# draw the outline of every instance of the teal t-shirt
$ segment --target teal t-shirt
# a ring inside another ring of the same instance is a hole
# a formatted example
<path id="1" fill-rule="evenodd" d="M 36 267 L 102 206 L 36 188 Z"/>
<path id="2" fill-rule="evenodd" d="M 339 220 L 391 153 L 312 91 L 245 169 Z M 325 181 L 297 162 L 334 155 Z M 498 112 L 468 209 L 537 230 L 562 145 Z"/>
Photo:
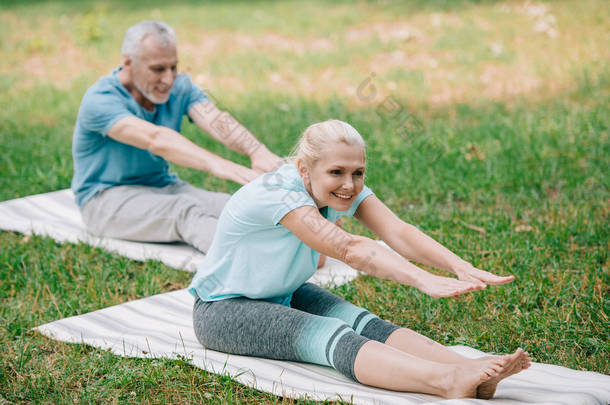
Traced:
<path id="1" fill-rule="evenodd" d="M 241 188 L 231 197 L 220 215 L 212 245 L 189 287 L 189 293 L 206 301 L 214 301 L 242 296 L 254 299 L 263 299 L 289 306 L 292 293 L 315 273 L 320 254 L 309 247 L 279 222 L 288 212 L 303 206 L 317 206 L 307 191 L 295 165 L 286 164 L 275 172 L 267 173 Z M 319 210 L 325 218 L 332 222 L 343 216 L 353 216 L 360 203 L 374 192 L 365 186 L 347 211 L 337 211 L 328 206 Z M 321 224 L 312 222 L 310 226 L 316 226 L 322 237 L 332 237 L 330 225 L 326 230 Z"/>
<path id="2" fill-rule="evenodd" d="M 119 185 L 140 185 L 161 187 L 178 181 L 177 175 L 169 173 L 169 165 L 166 160 L 146 150 L 125 144 L 106 136 L 111 127 L 124 117 L 134 116 L 160 126 L 164 126 L 180 132 L 183 118 L 193 106 L 208 99 L 204 92 L 192 82 L 188 75 L 178 74 L 166 103 L 155 105 L 154 111 L 148 111 L 136 101 L 122 84 L 117 75 L 121 68 L 117 68 L 110 75 L 103 77 L 87 90 L 81 102 L 74 131 L 72 148 L 74 164 L 74 173 L 72 185 L 77 204 L 81 206 L 101 190 Z"/>

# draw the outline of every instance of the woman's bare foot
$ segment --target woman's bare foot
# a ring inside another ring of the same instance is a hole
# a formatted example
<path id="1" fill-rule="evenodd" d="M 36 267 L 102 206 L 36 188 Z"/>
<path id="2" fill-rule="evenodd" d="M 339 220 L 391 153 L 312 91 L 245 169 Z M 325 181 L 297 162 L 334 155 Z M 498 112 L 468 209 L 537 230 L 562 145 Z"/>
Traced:
<path id="1" fill-rule="evenodd" d="M 512 354 L 501 356 L 504 360 L 503 369 L 497 375 L 490 378 L 480 384 L 476 390 L 476 397 L 483 399 L 491 399 L 495 392 L 498 384 L 501 380 L 528 368 L 531 364 L 531 360 L 528 353 L 519 348 Z"/>
<path id="2" fill-rule="evenodd" d="M 447 387 L 451 387 L 442 395 L 447 398 L 476 398 L 478 387 L 499 376 L 504 372 L 504 365 L 506 362 L 505 356 L 493 356 L 462 364 L 456 365 L 452 378 Z"/>

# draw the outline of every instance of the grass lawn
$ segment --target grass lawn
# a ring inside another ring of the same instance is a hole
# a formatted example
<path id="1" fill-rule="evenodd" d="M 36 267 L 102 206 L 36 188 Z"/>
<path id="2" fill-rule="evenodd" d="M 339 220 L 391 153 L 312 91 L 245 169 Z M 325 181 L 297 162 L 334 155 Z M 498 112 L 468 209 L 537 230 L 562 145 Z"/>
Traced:
<path id="1" fill-rule="evenodd" d="M 266 2 L 165 2 L 79 1 L 31 1 L 4 1 L 0 11 L 0 201 L 69 187 L 72 175 L 71 136 L 80 100 L 87 87 L 120 63 L 120 42 L 127 27 L 143 19 L 162 19 L 177 28 L 180 68 L 278 154 L 286 155 L 302 130 L 313 122 L 334 117 L 350 122 L 368 141 L 368 185 L 402 218 L 418 227 L 475 265 L 502 274 L 515 274 L 516 282 L 456 299 L 432 299 L 413 289 L 366 276 L 332 291 L 400 325 L 407 326 L 447 345 L 465 344 L 488 352 L 508 352 L 522 346 L 541 362 L 610 374 L 609 176 L 610 170 L 610 47 L 610 4 L 601 0 L 538 2 L 454 1 Z M 187 286 L 192 275 L 151 261 L 142 264 L 84 245 L 58 244 L 47 238 L 0 231 L 0 403 L 307 403 L 283 399 L 245 387 L 224 376 L 209 374 L 182 361 L 121 358 L 88 346 L 63 344 L 31 332 L 32 326 Z M 234 193 L 238 185 L 187 169 L 174 168 L 183 179 L 201 186 Z M 223 156 L 247 162 L 185 123 L 184 135 Z M 367 234 L 354 220 L 345 224 L 350 231 Z"/>

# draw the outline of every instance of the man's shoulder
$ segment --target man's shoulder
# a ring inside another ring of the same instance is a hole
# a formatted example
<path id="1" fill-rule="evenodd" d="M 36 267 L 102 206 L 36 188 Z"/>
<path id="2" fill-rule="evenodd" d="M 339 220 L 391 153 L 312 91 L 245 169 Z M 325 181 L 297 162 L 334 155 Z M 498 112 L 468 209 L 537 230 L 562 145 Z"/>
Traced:
<path id="1" fill-rule="evenodd" d="M 131 114 L 131 103 L 129 94 L 115 75 L 116 70 L 110 74 L 102 77 L 90 87 L 83 95 L 79 109 L 76 127 L 79 131 L 90 132 L 107 133 L 110 124 L 116 121 L 117 117 L 122 117 Z"/>
<path id="2" fill-rule="evenodd" d="M 194 85 L 194 84 L 189 74 L 183 73 L 178 73 L 176 77 L 174 85 L 178 84 L 179 85 Z"/>
<path id="3" fill-rule="evenodd" d="M 120 96 L 127 92 L 126 91 L 118 79 L 115 74 L 116 70 L 111 73 L 107 75 L 101 77 L 92 85 L 88 89 L 85 94 L 84 98 L 88 98 L 100 96 L 105 95 L 110 95 L 114 94 Z"/>
<path id="4" fill-rule="evenodd" d="M 189 75 L 184 73 L 178 73 L 178 74 L 173 84 L 172 89 L 172 93 L 179 95 L 184 95 L 189 94 L 194 89 L 200 88 L 194 83 Z"/>

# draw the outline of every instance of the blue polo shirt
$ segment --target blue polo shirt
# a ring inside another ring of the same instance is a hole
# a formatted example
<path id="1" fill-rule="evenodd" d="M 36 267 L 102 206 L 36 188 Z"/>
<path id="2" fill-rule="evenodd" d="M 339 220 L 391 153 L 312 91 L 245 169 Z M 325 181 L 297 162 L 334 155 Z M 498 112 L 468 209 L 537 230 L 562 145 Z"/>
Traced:
<path id="1" fill-rule="evenodd" d="M 239 189 L 230 199 L 220 215 L 212 245 L 189 287 L 189 293 L 206 301 L 214 301 L 242 296 L 254 299 L 263 299 L 289 306 L 292 293 L 315 273 L 320 254 L 309 247 L 279 222 L 288 212 L 303 206 L 317 206 L 307 191 L 295 165 L 287 164 L 276 171 L 261 176 Z M 353 216 L 361 202 L 374 193 L 365 186 L 347 211 L 337 211 L 330 207 L 324 207 L 319 211 L 327 220 L 334 223 L 341 216 Z M 325 239 L 333 238 L 332 230 L 334 226 L 311 219 L 303 218 Z"/>
<path id="2" fill-rule="evenodd" d="M 178 181 L 177 175 L 169 173 L 169 165 L 166 160 L 145 150 L 119 142 L 106 135 L 111 127 L 124 117 L 134 116 L 154 124 L 167 127 L 180 132 L 183 118 L 193 106 L 208 99 L 204 92 L 185 74 L 178 74 L 166 103 L 155 105 L 154 111 L 148 111 L 137 102 L 122 84 L 117 75 L 121 68 L 117 68 L 110 75 L 103 77 L 87 90 L 82 100 L 74 130 L 72 148 L 74 164 L 74 173 L 72 185 L 77 204 L 81 206 L 101 190 L 119 185 L 140 185 L 161 187 Z"/>

